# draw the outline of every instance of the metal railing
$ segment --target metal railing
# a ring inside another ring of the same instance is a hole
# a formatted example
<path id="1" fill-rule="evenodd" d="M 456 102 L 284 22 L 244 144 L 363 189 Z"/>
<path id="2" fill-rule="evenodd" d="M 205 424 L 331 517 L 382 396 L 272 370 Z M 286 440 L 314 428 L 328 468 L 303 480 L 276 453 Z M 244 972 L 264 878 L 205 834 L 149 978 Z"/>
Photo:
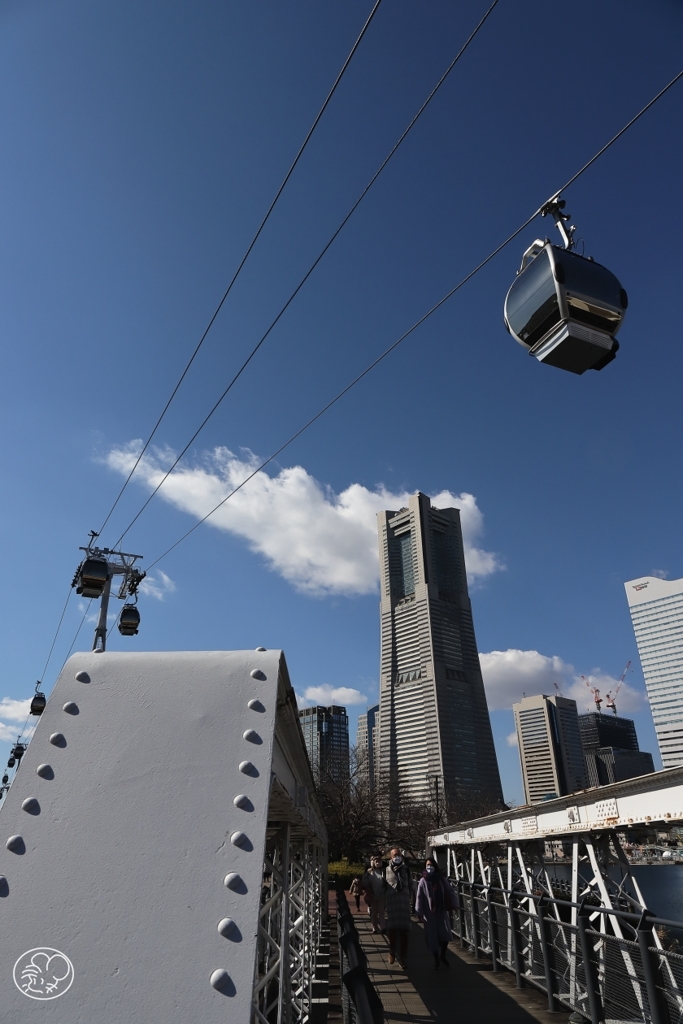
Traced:
<path id="1" fill-rule="evenodd" d="M 345 893 L 340 885 L 336 885 L 337 928 L 340 964 L 342 1015 L 344 1024 L 384 1024 L 384 1012 L 382 1003 L 367 974 L 367 959 L 362 949 L 353 917 L 349 908 Z"/>
<path id="2" fill-rule="evenodd" d="M 518 988 L 529 984 L 547 994 L 549 1011 L 576 1010 L 594 1024 L 607 1021 L 634 1024 L 683 1024 L 683 956 L 673 950 L 679 943 L 670 930 L 683 934 L 683 923 L 661 919 L 646 911 L 638 914 L 625 910 L 608 909 L 586 900 L 576 903 L 518 889 L 509 889 L 450 879 L 458 895 L 458 908 L 453 914 L 453 931 L 463 948 L 469 947 L 474 956 L 490 958 L 492 970 L 508 969 L 515 974 Z"/>

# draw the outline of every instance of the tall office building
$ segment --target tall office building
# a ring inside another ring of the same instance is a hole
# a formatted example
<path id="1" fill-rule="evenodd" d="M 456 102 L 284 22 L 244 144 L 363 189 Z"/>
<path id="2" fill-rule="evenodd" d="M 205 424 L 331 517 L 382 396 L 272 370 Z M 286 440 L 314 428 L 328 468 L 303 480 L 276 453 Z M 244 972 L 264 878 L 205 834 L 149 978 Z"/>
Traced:
<path id="1" fill-rule="evenodd" d="M 578 716 L 578 723 L 583 747 L 589 786 L 598 786 L 622 781 L 653 772 L 654 766 L 652 754 L 640 751 L 634 721 L 612 714 L 592 712 Z"/>
<path id="2" fill-rule="evenodd" d="M 459 510 L 433 508 L 428 497 L 418 492 L 400 511 L 385 511 L 378 514 L 381 587 L 381 637 L 379 759 L 378 786 L 392 794 L 394 808 L 402 795 L 425 800 L 437 785 L 451 808 L 482 799 L 491 804 L 502 802 L 501 785 L 475 638 L 466 574 Z"/>
<path id="3" fill-rule="evenodd" d="M 588 783 L 580 732 L 576 701 L 556 695 L 538 695 L 524 698 L 513 706 L 520 756 L 526 803 L 532 804 L 585 789 Z"/>
<path id="4" fill-rule="evenodd" d="M 668 768 L 683 765 L 683 579 L 668 581 L 653 577 L 645 577 L 624 583 L 663 765 Z"/>
<path id="5" fill-rule="evenodd" d="M 328 707 L 318 706 L 299 710 L 299 718 L 314 777 L 316 782 L 325 781 L 342 782 L 349 774 L 349 740 L 347 711 L 345 707 L 333 705 Z"/>
<path id="6" fill-rule="evenodd" d="M 358 716 L 356 747 L 362 769 L 366 775 L 371 789 L 374 789 L 375 781 L 375 756 L 379 723 L 379 704 L 368 709 L 367 713 Z"/>

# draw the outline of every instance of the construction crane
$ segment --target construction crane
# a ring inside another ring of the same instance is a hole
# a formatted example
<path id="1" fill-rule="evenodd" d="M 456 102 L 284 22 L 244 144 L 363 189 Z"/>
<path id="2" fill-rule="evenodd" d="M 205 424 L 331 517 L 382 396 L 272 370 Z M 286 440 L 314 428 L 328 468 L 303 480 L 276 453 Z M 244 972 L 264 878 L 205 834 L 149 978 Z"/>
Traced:
<path id="1" fill-rule="evenodd" d="M 592 686 L 588 678 L 581 674 L 581 677 L 590 691 L 593 695 L 594 701 L 598 712 L 601 713 L 601 709 L 602 699 L 600 696 L 600 690 Z"/>
<path id="2" fill-rule="evenodd" d="M 619 679 L 616 687 L 612 693 L 606 693 L 606 707 L 612 710 L 615 716 L 617 715 L 616 701 L 616 697 L 623 683 L 632 663 L 629 659 Z"/>

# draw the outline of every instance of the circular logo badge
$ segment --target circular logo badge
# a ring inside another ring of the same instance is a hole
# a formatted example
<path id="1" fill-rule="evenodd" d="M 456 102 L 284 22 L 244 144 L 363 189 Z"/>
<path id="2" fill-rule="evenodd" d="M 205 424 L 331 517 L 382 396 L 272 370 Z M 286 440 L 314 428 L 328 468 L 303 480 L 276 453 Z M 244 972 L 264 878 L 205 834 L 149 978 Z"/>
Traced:
<path id="1" fill-rule="evenodd" d="M 51 1000 L 63 995 L 72 985 L 74 978 L 74 968 L 69 958 L 58 950 L 47 947 L 38 947 L 25 952 L 15 963 L 13 974 L 14 981 L 18 989 L 26 996 L 38 1000 Z"/>

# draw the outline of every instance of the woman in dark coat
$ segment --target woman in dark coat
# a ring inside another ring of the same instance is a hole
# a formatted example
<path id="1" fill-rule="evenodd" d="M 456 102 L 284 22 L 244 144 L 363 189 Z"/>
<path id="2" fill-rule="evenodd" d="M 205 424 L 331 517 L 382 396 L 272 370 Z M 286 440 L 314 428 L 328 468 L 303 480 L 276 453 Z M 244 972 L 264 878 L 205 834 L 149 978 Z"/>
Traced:
<path id="1" fill-rule="evenodd" d="M 418 886 L 416 904 L 416 914 L 424 923 L 425 940 L 428 948 L 433 953 L 436 971 L 440 968 L 441 963 L 449 967 L 446 955 L 448 944 L 451 938 L 450 911 L 456 909 L 457 901 L 455 894 L 447 879 L 443 877 L 435 861 L 429 857 L 425 863 L 425 869 Z"/>

